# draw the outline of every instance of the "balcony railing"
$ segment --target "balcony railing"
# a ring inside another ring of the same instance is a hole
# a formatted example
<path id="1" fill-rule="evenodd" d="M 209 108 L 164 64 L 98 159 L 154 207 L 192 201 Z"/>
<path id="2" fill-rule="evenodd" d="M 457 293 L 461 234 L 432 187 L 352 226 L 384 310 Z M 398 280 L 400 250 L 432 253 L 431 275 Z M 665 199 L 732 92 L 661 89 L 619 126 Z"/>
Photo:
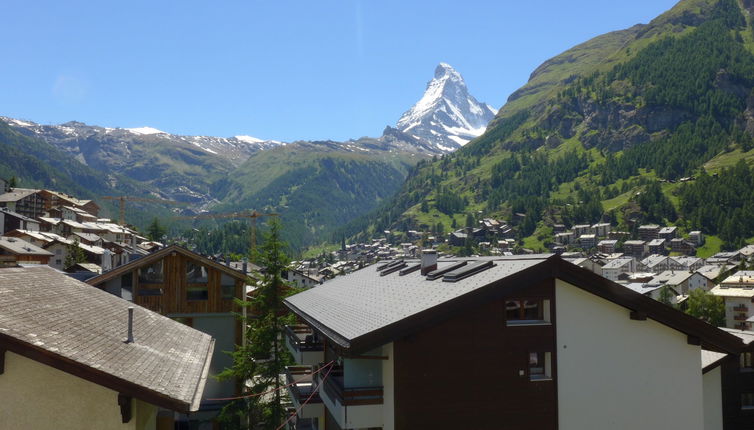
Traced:
<path id="1" fill-rule="evenodd" d="M 311 366 L 287 366 L 285 374 L 286 376 L 286 384 L 290 384 L 289 389 L 294 400 L 300 403 L 302 403 L 311 397 L 307 404 L 316 403 L 322 403 L 318 392 L 314 392 L 315 385 L 314 378 L 312 374 L 313 371 Z"/>
<path id="2" fill-rule="evenodd" d="M 748 316 L 739 314 L 740 315 L 735 315 L 733 319 L 737 321 L 746 321 Z"/>
<path id="3" fill-rule="evenodd" d="M 286 335 L 289 341 L 294 348 L 299 351 L 323 351 L 323 345 L 321 341 L 316 340 L 313 330 L 305 325 L 291 325 L 286 327 Z"/>
<path id="4" fill-rule="evenodd" d="M 325 369 L 316 375 L 317 381 L 320 381 L 320 389 L 324 391 L 326 395 L 339 401 L 341 405 L 346 406 L 375 405 L 379 405 L 383 404 L 383 387 L 344 387 L 344 379 L 342 367 L 333 367 L 329 374 Z M 323 383 L 321 382 L 325 375 L 327 376 Z"/>
<path id="5" fill-rule="evenodd" d="M 736 312 L 748 312 L 748 307 L 744 305 L 738 305 L 732 308 Z"/>

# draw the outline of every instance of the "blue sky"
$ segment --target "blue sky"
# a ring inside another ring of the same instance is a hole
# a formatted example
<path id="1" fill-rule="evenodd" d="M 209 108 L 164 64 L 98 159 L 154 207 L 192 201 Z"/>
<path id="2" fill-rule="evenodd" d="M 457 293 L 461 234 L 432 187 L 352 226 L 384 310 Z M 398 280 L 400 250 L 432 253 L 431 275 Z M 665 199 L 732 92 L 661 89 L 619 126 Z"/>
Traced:
<path id="1" fill-rule="evenodd" d="M 676 0 L 635 0 L 628 2 L 597 0 L 548 1 L 536 0 L 445 1 L 378 0 L 260 1 L 30 1 L 10 0 L 4 4 L 0 40 L 4 40 L 0 67 L 0 115 L 52 124 L 73 120 L 110 127 L 150 126 L 176 134 L 228 136 L 243 134 L 286 141 L 301 139 L 344 139 L 380 135 L 385 125 L 394 125 L 400 115 L 419 99 L 437 64 L 442 61 L 452 64 L 464 77 L 474 97 L 499 109 L 510 93 L 525 83 L 534 68 L 554 55 L 602 33 L 644 23 L 673 6 Z"/>

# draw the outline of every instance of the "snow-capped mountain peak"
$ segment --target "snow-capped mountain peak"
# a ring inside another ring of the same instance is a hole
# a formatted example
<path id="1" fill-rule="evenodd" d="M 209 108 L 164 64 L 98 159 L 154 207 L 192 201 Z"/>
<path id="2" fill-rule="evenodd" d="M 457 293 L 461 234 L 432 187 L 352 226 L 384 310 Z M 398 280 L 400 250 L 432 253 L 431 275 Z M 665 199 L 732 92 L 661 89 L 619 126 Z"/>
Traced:
<path id="1" fill-rule="evenodd" d="M 434 78 L 429 82 L 422 98 L 409 110 L 402 115 L 397 124 L 398 129 L 430 143 L 445 152 L 454 150 L 483 133 L 487 125 L 494 117 L 497 111 L 485 103 L 481 103 L 468 93 L 468 89 L 462 77 L 453 67 L 446 63 L 441 63 L 435 68 Z"/>

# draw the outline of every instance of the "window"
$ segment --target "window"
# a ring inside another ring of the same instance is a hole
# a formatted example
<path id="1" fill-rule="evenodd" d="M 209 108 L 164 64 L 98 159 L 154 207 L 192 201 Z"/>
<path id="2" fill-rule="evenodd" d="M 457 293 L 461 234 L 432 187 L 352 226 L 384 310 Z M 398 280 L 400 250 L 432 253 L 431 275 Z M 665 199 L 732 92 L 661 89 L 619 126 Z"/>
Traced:
<path id="1" fill-rule="evenodd" d="M 235 279 L 228 275 L 223 273 L 221 276 L 221 295 L 223 300 L 233 299 L 235 296 Z"/>
<path id="2" fill-rule="evenodd" d="M 519 300 L 507 300 L 505 305 L 506 319 L 508 325 L 544 324 L 550 322 L 550 301 L 541 299 L 521 299 Z"/>
<path id="3" fill-rule="evenodd" d="M 752 360 L 752 352 L 743 352 L 740 356 L 740 367 L 741 371 L 754 371 L 754 364 Z"/>
<path id="4" fill-rule="evenodd" d="M 741 398 L 741 409 L 746 410 L 753 410 L 754 408 L 754 393 L 742 393 Z"/>
<path id="5" fill-rule="evenodd" d="M 163 261 L 161 260 L 139 269 L 139 284 L 160 284 L 164 282 Z"/>
<path id="6" fill-rule="evenodd" d="M 552 379 L 551 352 L 529 352 L 529 377 L 530 381 L 543 381 Z"/>
<path id="7" fill-rule="evenodd" d="M 208 275 L 207 268 L 189 261 L 186 264 L 187 290 L 187 300 L 208 300 L 208 287 L 207 283 L 208 279 Z"/>

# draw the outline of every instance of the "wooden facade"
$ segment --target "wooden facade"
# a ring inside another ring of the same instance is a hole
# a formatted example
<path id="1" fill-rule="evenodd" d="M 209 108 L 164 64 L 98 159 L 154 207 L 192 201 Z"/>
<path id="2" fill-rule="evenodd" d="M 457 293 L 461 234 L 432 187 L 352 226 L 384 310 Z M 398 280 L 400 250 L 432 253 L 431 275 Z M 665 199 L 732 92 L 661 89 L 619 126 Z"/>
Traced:
<path id="1" fill-rule="evenodd" d="M 173 253 L 154 263 L 163 265 L 163 282 L 144 282 L 144 277 L 139 275 L 146 269 L 142 267 L 133 269 L 130 273 L 134 303 L 164 315 L 174 314 L 217 313 L 224 313 L 237 311 L 233 298 L 242 298 L 243 279 L 233 279 L 233 295 L 223 298 L 222 277 L 222 272 L 215 268 L 204 265 L 199 261 L 181 254 Z M 206 268 L 207 274 L 207 283 L 190 283 L 187 274 L 187 264 L 193 264 Z M 207 291 L 206 298 L 191 297 L 189 292 L 203 289 Z"/>
<path id="2" fill-rule="evenodd" d="M 395 429 L 432 428 L 518 429 L 557 429 L 557 410 L 555 328 L 554 281 L 547 281 L 526 289 L 526 298 L 538 298 L 551 300 L 551 325 L 506 325 L 505 299 L 493 301 L 394 343 Z M 529 353 L 551 352 L 551 378 L 531 381 L 529 371 Z M 443 356 L 443 360 L 432 359 Z"/>

